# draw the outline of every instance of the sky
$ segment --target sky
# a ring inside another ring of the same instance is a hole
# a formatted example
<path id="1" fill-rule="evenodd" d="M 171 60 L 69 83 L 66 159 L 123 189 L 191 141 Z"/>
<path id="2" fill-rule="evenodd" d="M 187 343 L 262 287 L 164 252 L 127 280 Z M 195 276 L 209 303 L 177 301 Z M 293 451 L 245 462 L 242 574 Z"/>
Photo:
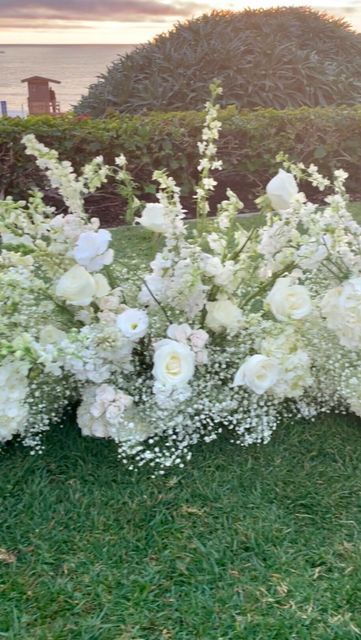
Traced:
<path id="1" fill-rule="evenodd" d="M 334 15 L 345 17 L 357 31 L 361 32 L 361 0 L 303 0 L 286 0 L 278 4 L 276 0 L 123 0 L 0 0 L 0 44 L 133 44 L 147 41 L 156 35 L 169 29 L 175 22 L 199 15 L 213 9 L 227 9 L 240 10 L 246 8 L 268 8 L 276 4 L 299 6 L 307 5 L 320 10 L 325 10 Z"/>

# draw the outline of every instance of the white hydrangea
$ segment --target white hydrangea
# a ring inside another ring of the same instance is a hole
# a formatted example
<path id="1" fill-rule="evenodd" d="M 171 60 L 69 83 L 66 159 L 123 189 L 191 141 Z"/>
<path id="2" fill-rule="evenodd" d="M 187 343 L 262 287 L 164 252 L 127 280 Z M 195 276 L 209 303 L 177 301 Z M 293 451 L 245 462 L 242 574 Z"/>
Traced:
<path id="1" fill-rule="evenodd" d="M 29 410 L 26 401 L 29 385 L 27 376 L 29 371 L 29 364 L 22 361 L 13 361 L 9 360 L 3 362 L 0 368 L 0 442 L 4 442 L 11 439 L 15 435 L 24 432 L 26 425 L 26 421 Z"/>
<path id="2" fill-rule="evenodd" d="M 321 312 L 326 319 L 327 326 L 339 337 L 340 344 L 350 349 L 361 348 L 361 277 L 354 277 L 344 282 L 340 285 L 329 290 L 322 299 L 320 304 Z"/>
<path id="3" fill-rule="evenodd" d="M 121 440 L 125 436 L 123 432 L 127 430 L 124 414 L 133 404 L 133 398 L 114 386 L 109 384 L 103 384 L 99 386 L 89 385 L 84 388 L 82 394 L 82 401 L 78 409 L 77 414 L 78 423 L 83 436 L 90 436 L 100 438 L 111 438 L 117 441 Z"/>
<path id="4" fill-rule="evenodd" d="M 279 398 L 297 398 L 301 396 L 305 389 L 313 384 L 313 378 L 311 372 L 311 359 L 304 347 L 301 338 L 291 327 L 287 327 L 282 332 L 275 335 L 270 334 L 261 341 L 261 352 L 268 357 L 272 358 L 277 365 L 279 374 L 276 381 L 272 389 L 272 393 Z"/>

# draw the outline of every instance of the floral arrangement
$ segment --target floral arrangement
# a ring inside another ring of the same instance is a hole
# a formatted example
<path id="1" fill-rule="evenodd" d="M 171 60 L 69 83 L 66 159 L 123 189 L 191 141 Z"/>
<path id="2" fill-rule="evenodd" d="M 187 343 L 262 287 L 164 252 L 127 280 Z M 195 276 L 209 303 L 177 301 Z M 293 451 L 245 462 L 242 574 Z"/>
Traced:
<path id="1" fill-rule="evenodd" d="M 332 182 L 320 175 L 316 167 L 290 163 L 287 157 L 278 156 L 283 167 L 267 186 L 265 195 L 257 201 L 266 218 L 264 226 L 246 231 L 237 217 L 243 205 L 231 190 L 217 209 L 215 217 L 210 218 L 209 197 L 217 184 L 212 173 L 223 166 L 216 153 L 219 129 L 217 97 L 221 90 L 215 83 L 206 110 L 206 118 L 200 144 L 199 182 L 195 192 L 197 224 L 186 224 L 178 187 L 164 170 L 153 174 L 158 186 L 157 201 L 144 206 L 134 197 L 134 186 L 123 156 L 116 159 L 115 167 L 106 166 L 100 156 L 85 166 L 78 177 L 69 163 L 28 135 L 22 141 L 64 200 L 66 213 L 57 213 L 45 204 L 39 191 L 30 194 L 28 202 L 16 202 L 9 197 L 0 202 L 0 230 L 2 241 L 0 259 L 0 442 L 6 442 L 17 435 L 34 452 L 43 449 L 42 433 L 60 422 L 67 406 L 77 405 L 77 421 L 83 435 L 115 440 L 120 459 L 131 467 L 147 463 L 160 472 L 174 465 L 183 466 L 198 440 L 210 442 L 226 431 L 234 444 L 266 443 L 277 425 L 286 419 L 301 417 L 311 419 L 325 411 L 352 411 L 361 416 L 361 229 L 348 210 L 344 171 L 336 170 Z M 116 179 L 129 198 L 128 213 L 141 212 L 134 221 L 161 237 L 161 246 L 149 268 L 134 271 L 114 257 L 111 233 L 85 214 L 84 198 L 111 176 Z M 308 201 L 297 185 L 302 178 L 327 193 L 323 207 Z"/>

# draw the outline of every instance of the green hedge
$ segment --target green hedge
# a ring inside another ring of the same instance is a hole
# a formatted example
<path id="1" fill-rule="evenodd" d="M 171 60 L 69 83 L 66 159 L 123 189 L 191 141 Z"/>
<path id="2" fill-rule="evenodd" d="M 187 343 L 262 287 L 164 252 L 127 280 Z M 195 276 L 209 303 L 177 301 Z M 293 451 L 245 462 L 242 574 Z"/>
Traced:
<path id="1" fill-rule="evenodd" d="M 33 132 L 41 142 L 58 150 L 62 158 L 71 160 L 77 169 L 96 155 L 103 154 L 107 163 L 112 163 L 116 155 L 124 153 L 128 160 L 130 170 L 137 181 L 141 184 L 143 193 L 151 192 L 151 177 L 154 169 L 167 168 L 182 188 L 185 196 L 190 194 L 197 174 L 196 169 L 198 157 L 197 145 L 203 122 L 203 114 L 198 112 L 180 113 L 153 113 L 146 116 L 119 116 L 103 120 L 82 119 L 76 116 L 52 117 L 30 117 L 26 119 L 0 118 L 0 194 L 5 195 L 13 194 L 22 198 L 35 183 L 45 187 L 44 179 L 36 168 L 32 157 L 25 155 L 21 139 L 25 133 Z M 288 153 L 292 159 L 306 163 L 315 162 L 327 176 L 336 167 L 342 167 L 350 173 L 349 191 L 358 192 L 361 174 L 361 106 L 288 110 L 261 109 L 252 111 L 237 111 L 233 106 L 221 112 L 223 127 L 219 147 L 219 156 L 224 162 L 224 168 L 217 177 L 220 183 L 219 197 L 227 185 L 231 186 L 239 196 L 249 202 L 258 195 L 276 169 L 275 156 L 280 150 Z"/>

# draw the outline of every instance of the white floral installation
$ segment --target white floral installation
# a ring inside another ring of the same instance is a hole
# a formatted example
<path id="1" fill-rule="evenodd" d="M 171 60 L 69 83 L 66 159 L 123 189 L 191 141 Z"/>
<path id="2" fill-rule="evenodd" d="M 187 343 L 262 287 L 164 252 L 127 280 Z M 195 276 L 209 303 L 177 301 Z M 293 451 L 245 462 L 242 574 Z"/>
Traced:
<path id="1" fill-rule="evenodd" d="M 361 228 L 350 215 L 345 187 L 346 173 L 336 169 L 332 182 L 320 175 L 314 165 L 308 168 L 279 156 L 282 168 L 266 187 L 266 195 L 258 200 L 267 222 L 246 232 L 238 217 L 243 205 L 230 189 L 211 220 L 209 198 L 217 183 L 212 173 L 223 165 L 217 158 L 217 141 L 221 127 L 216 102 L 221 89 L 214 83 L 199 148 L 201 156 L 199 166 L 200 178 L 196 191 L 197 226 L 185 224 L 179 189 L 164 170 L 153 173 L 158 185 L 157 201 L 146 205 L 135 222 L 163 237 L 162 245 L 147 271 L 135 273 L 115 261 L 110 232 L 100 228 L 99 220 L 85 215 L 84 197 L 101 186 L 110 176 L 125 183 L 132 199 L 130 178 L 123 155 L 116 159 L 114 167 L 106 166 L 99 156 L 76 176 L 72 166 L 28 134 L 23 144 L 63 198 L 68 212 L 59 214 L 44 204 L 41 193 L 33 192 L 26 203 L 9 197 L 0 202 L 0 230 L 2 241 L 0 257 L 0 441 L 4 443 L 17 436 L 34 452 L 43 450 L 42 432 L 61 422 L 65 407 L 77 403 L 78 424 L 83 435 L 115 440 L 120 459 L 130 467 L 147 463 L 161 473 L 173 465 L 183 466 L 198 440 L 210 442 L 226 431 L 234 445 L 267 442 L 279 422 L 300 417 L 311 419 L 325 411 L 351 411 L 361 416 Z M 321 206 L 308 201 L 298 186 L 300 178 L 329 193 Z M 134 211 L 140 204 L 133 198 L 130 209 Z"/>

